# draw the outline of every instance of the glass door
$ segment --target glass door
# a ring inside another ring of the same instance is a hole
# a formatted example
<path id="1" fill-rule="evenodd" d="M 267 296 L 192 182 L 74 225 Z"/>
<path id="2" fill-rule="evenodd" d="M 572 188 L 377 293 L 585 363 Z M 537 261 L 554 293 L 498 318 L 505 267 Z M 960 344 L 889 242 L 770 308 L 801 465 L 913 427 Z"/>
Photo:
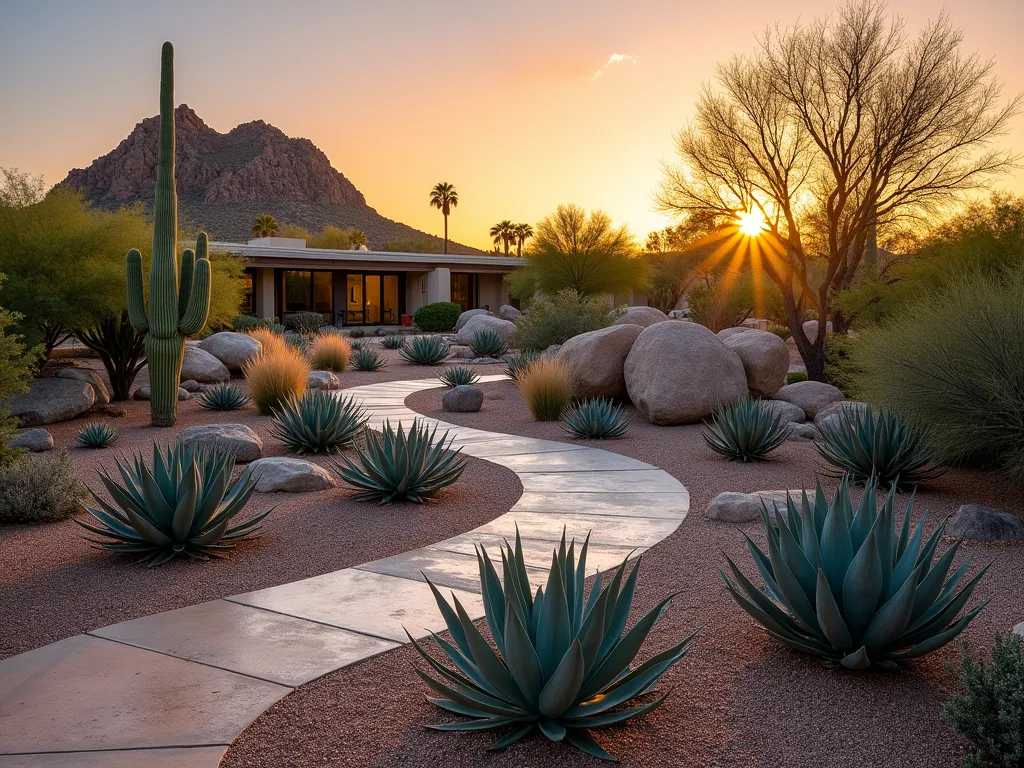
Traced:
<path id="1" fill-rule="evenodd" d="M 369 325 L 381 323 L 381 275 L 365 275 L 365 317 L 364 322 Z"/>
<path id="2" fill-rule="evenodd" d="M 346 309 L 346 325 L 360 325 L 364 323 L 363 290 L 363 274 L 347 274 Z"/>

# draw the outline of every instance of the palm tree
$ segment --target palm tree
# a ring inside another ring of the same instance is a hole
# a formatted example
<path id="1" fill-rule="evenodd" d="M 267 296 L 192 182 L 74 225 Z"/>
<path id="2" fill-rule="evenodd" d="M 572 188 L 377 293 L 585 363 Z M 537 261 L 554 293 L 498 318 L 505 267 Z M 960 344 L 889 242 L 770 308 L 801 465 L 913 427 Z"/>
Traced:
<path id="1" fill-rule="evenodd" d="M 256 217 L 251 229 L 251 234 L 253 238 L 272 237 L 276 237 L 280 230 L 280 226 L 271 214 L 262 214 Z"/>
<path id="2" fill-rule="evenodd" d="M 511 221 L 506 219 L 491 227 L 489 233 L 496 245 L 500 243 L 503 245 L 505 255 L 508 256 L 511 241 L 516 240 L 515 225 Z"/>
<path id="3" fill-rule="evenodd" d="M 517 256 L 522 257 L 522 249 L 524 244 L 527 239 L 533 236 L 533 227 L 527 223 L 520 223 L 513 226 L 517 249 Z"/>
<path id="4" fill-rule="evenodd" d="M 432 189 L 430 195 L 430 205 L 438 209 L 443 213 L 444 219 L 444 253 L 448 254 L 448 217 L 452 209 L 458 206 L 458 195 L 457 191 L 453 185 L 447 182 L 439 182 Z"/>
<path id="5" fill-rule="evenodd" d="M 349 233 L 350 238 L 353 249 L 357 249 L 361 246 L 368 244 L 367 236 L 360 230 L 356 229 L 352 229 Z"/>

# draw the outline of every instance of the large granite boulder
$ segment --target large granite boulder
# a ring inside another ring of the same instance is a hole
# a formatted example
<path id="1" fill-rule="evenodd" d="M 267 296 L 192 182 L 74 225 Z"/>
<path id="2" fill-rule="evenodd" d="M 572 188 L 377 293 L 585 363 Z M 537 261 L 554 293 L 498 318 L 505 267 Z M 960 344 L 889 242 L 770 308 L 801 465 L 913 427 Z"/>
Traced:
<path id="1" fill-rule="evenodd" d="M 236 460 L 241 463 L 247 463 L 262 457 L 262 442 L 259 436 L 249 427 L 239 424 L 213 424 L 211 425 L 198 425 L 185 428 L 178 434 L 178 440 L 184 445 L 194 445 L 211 448 L 215 446 L 236 450 Z"/>
<path id="2" fill-rule="evenodd" d="M 649 327 L 651 325 L 669 320 L 669 316 L 657 308 L 646 306 L 632 306 L 627 308 L 625 313 L 613 321 L 613 325 L 637 325 L 643 328 Z"/>
<path id="3" fill-rule="evenodd" d="M 471 345 L 477 332 L 485 329 L 497 331 L 506 343 L 510 343 L 515 327 L 514 323 L 494 316 L 489 313 L 472 315 L 455 336 L 454 343 L 460 345 Z"/>
<path id="4" fill-rule="evenodd" d="M 43 452 L 52 450 L 55 445 L 53 436 L 47 430 L 39 428 L 29 429 L 20 432 L 9 441 L 9 446 L 14 449 L 25 449 L 31 452 Z"/>
<path id="5" fill-rule="evenodd" d="M 150 401 L 152 398 L 152 391 L 150 385 L 142 385 L 135 390 L 132 394 L 132 399 L 138 401 Z M 192 393 L 186 388 L 179 386 L 178 391 L 178 401 L 186 401 L 192 399 Z"/>
<path id="6" fill-rule="evenodd" d="M 802 408 L 787 402 L 776 400 L 762 400 L 763 406 L 767 408 L 773 415 L 777 415 L 781 424 L 797 423 L 801 424 L 806 421 L 806 415 Z"/>
<path id="7" fill-rule="evenodd" d="M 523 315 L 519 309 L 507 304 L 505 304 L 500 307 L 498 315 L 501 319 L 513 322 Z"/>
<path id="8" fill-rule="evenodd" d="M 736 335 L 748 332 L 755 329 L 743 326 L 733 326 L 722 330 L 717 333 L 717 336 L 724 341 Z"/>
<path id="9" fill-rule="evenodd" d="M 103 381 L 95 370 L 87 368 L 68 367 L 60 369 L 57 375 L 60 378 L 82 381 L 90 385 L 94 391 L 95 401 L 96 404 L 108 404 L 110 401 L 110 395 Z"/>
<path id="10" fill-rule="evenodd" d="M 230 372 L 240 372 L 243 364 L 259 354 L 261 347 L 260 342 L 246 334 L 225 331 L 213 334 L 200 342 L 199 349 L 209 353 L 218 359 Z"/>
<path id="11" fill-rule="evenodd" d="M 750 329 L 745 333 L 735 334 L 725 339 L 725 344 L 738 354 L 743 364 L 751 397 L 771 397 L 785 384 L 789 366 L 789 350 L 785 342 L 778 336 L 766 331 Z"/>
<path id="12" fill-rule="evenodd" d="M 333 372 L 324 370 L 314 370 L 309 373 L 307 377 L 307 389 L 337 390 L 341 388 L 341 383 L 339 379 Z"/>
<path id="13" fill-rule="evenodd" d="M 219 359 L 210 353 L 196 346 L 186 345 L 180 379 L 185 380 L 191 379 L 201 383 L 216 383 L 229 381 L 231 377 L 230 371 Z"/>
<path id="14" fill-rule="evenodd" d="M 774 394 L 773 399 L 791 403 L 803 409 L 807 418 L 813 420 L 819 412 L 829 405 L 846 399 L 844 395 L 838 388 L 823 382 L 807 380 L 783 386 Z"/>
<path id="15" fill-rule="evenodd" d="M 479 411 L 483 404 L 484 394 L 480 388 L 472 385 L 460 385 L 450 389 L 442 396 L 442 406 L 445 411 L 452 412 L 474 412 Z"/>
<path id="16" fill-rule="evenodd" d="M 74 418 L 91 408 L 95 402 L 95 391 L 89 383 L 75 379 L 61 378 L 48 378 L 44 379 L 33 379 L 29 384 L 29 390 L 12 396 L 9 406 L 10 415 L 18 418 L 18 426 L 24 427 L 50 424 Z"/>
<path id="17" fill-rule="evenodd" d="M 948 521 L 944 534 L 953 538 L 990 542 L 1024 541 L 1024 519 L 1015 514 L 975 504 L 967 504 L 961 506 Z"/>
<path id="18" fill-rule="evenodd" d="M 329 471 L 311 462 L 291 457 L 268 457 L 256 459 L 245 470 L 255 481 L 255 491 L 261 493 L 281 492 L 294 493 L 313 492 L 328 489 L 336 486 Z"/>
<path id="19" fill-rule="evenodd" d="M 484 309 L 473 309 L 462 312 L 460 315 L 453 330 L 456 334 L 463 329 L 470 319 L 477 316 L 489 316 L 493 318 L 494 314 L 488 310 Z"/>
<path id="20" fill-rule="evenodd" d="M 781 511 L 785 510 L 788 496 L 799 506 L 802 499 L 802 490 L 776 490 L 774 491 L 760 491 L 752 493 L 724 492 L 717 495 L 710 503 L 704 513 L 707 518 L 721 522 L 732 523 L 745 523 L 761 520 L 762 506 L 767 508 L 770 519 L 774 519 L 776 506 Z"/>
<path id="21" fill-rule="evenodd" d="M 556 357 L 568 365 L 576 380 L 577 386 L 576 393 L 578 397 L 617 397 L 626 395 L 626 384 L 624 374 L 625 361 L 634 343 L 644 329 L 637 324 L 615 325 L 577 335 L 561 345 Z"/>
<path id="22" fill-rule="evenodd" d="M 667 321 L 646 327 L 635 340 L 624 365 L 624 376 L 628 395 L 641 414 L 651 423 L 667 425 L 699 422 L 714 413 L 720 405 L 748 396 L 747 378 L 739 356 L 707 328 L 695 323 Z"/>

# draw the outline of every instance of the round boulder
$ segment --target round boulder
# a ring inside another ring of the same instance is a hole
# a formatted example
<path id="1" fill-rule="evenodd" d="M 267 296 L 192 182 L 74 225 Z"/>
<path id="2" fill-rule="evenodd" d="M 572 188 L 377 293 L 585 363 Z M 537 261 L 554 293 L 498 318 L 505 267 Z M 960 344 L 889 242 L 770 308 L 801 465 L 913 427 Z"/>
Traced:
<path id="1" fill-rule="evenodd" d="M 646 327 L 635 340 L 624 365 L 624 376 L 628 395 L 641 414 L 651 423 L 665 425 L 699 422 L 714 413 L 719 405 L 748 396 L 747 378 L 740 357 L 707 328 L 695 323 L 667 321 Z"/>
<path id="2" fill-rule="evenodd" d="M 803 322 L 802 327 L 803 331 L 809 342 L 813 344 L 817 338 L 819 323 L 817 320 Z M 831 334 L 833 327 L 831 321 L 826 321 L 826 335 Z"/>
<path id="3" fill-rule="evenodd" d="M 258 435 L 249 427 L 239 424 L 213 424 L 187 427 L 180 432 L 178 438 L 181 444 L 212 448 L 218 447 L 236 450 L 236 460 L 241 463 L 247 463 L 262 457 L 262 442 Z"/>
<path id="4" fill-rule="evenodd" d="M 474 354 L 471 347 L 463 345 L 451 345 L 449 348 L 449 356 L 451 359 L 464 360 L 473 360 Z"/>
<path id="5" fill-rule="evenodd" d="M 763 400 L 762 405 L 772 412 L 772 414 L 778 416 L 781 424 L 796 423 L 803 424 L 806 420 L 806 415 L 802 408 L 786 402 L 778 400 Z"/>
<path id="6" fill-rule="evenodd" d="M 186 345 L 180 377 L 184 380 L 192 379 L 200 383 L 216 383 L 229 381 L 231 377 L 230 371 L 219 359 L 210 353 L 196 346 Z"/>
<path id="7" fill-rule="evenodd" d="M 70 368 L 62 368 L 57 375 L 60 378 L 82 381 L 88 384 L 94 389 L 95 404 L 106 404 L 110 402 L 110 395 L 104 383 L 96 371 L 86 368 L 68 367 Z"/>
<path id="8" fill-rule="evenodd" d="M 774 519 L 776 506 L 781 510 L 785 510 L 789 496 L 798 506 L 801 502 L 803 492 L 798 490 L 778 490 L 776 491 L 760 491 L 752 493 L 724 492 L 717 495 L 710 503 L 704 514 L 709 519 L 729 523 L 743 523 L 761 520 L 762 507 L 767 508 L 770 519 Z"/>
<path id="9" fill-rule="evenodd" d="M 850 417 L 863 416 L 870 407 L 870 403 L 858 401 L 839 401 L 828 405 L 818 411 L 815 417 L 815 424 L 822 425 L 827 422 L 836 424 L 844 413 Z"/>
<path id="10" fill-rule="evenodd" d="M 250 360 L 260 352 L 261 344 L 257 340 L 246 334 L 225 331 L 213 334 L 200 342 L 199 348 L 217 358 L 229 371 L 240 372 L 243 364 Z"/>
<path id="11" fill-rule="evenodd" d="M 722 330 L 717 333 L 717 336 L 724 341 L 734 336 L 745 333 L 754 329 L 743 326 L 733 326 Z"/>
<path id="12" fill-rule="evenodd" d="M 770 332 L 753 329 L 749 329 L 746 333 L 733 334 L 724 340 L 725 344 L 738 354 L 743 364 L 751 397 L 771 397 L 785 384 L 789 366 L 789 350 L 784 340 Z"/>
<path id="13" fill-rule="evenodd" d="M 39 428 L 25 430 L 20 432 L 9 441 L 9 447 L 15 449 L 25 449 L 31 452 L 43 452 L 52 450 L 55 445 L 53 437 L 47 430 Z"/>
<path id="14" fill-rule="evenodd" d="M 309 373 L 307 377 L 307 389 L 338 390 L 341 386 L 341 382 L 333 372 L 324 370 L 314 370 Z"/>
<path id="15" fill-rule="evenodd" d="M 269 457 L 258 459 L 250 464 L 246 471 L 255 481 L 255 491 L 260 493 L 281 492 L 294 493 L 313 492 L 328 489 L 335 486 L 332 476 L 323 468 L 311 462 L 295 458 L 285 457 Z"/>
<path id="16" fill-rule="evenodd" d="M 470 319 L 477 316 L 487 316 L 494 317 L 493 313 L 485 309 L 472 309 L 462 312 L 460 315 L 453 330 L 457 333 L 463 329 Z"/>
<path id="17" fill-rule="evenodd" d="M 445 411 L 452 412 L 475 412 L 481 409 L 484 398 L 483 390 L 473 385 L 459 385 L 446 392 L 442 398 L 442 406 Z"/>
<path id="18" fill-rule="evenodd" d="M 506 344 L 510 342 L 515 329 L 514 323 L 494 316 L 485 310 L 479 310 L 485 314 L 472 315 L 455 336 L 455 343 L 461 345 L 471 345 L 477 332 L 483 330 L 493 330 L 498 332 Z"/>
<path id="19" fill-rule="evenodd" d="M 626 359 L 634 343 L 644 329 L 640 325 L 625 324 L 611 326 L 575 336 L 564 343 L 557 352 L 557 357 L 568 365 L 576 380 L 577 386 L 576 393 L 578 397 L 621 396 L 626 394 L 624 367 Z"/>
<path id="20" fill-rule="evenodd" d="M 646 306 L 632 306 L 627 308 L 626 313 L 613 321 L 613 325 L 624 325 L 628 324 L 635 325 L 645 328 L 654 324 L 669 320 L 669 316 L 657 308 Z"/>
<path id="21" fill-rule="evenodd" d="M 513 322 L 523 315 L 520 310 L 508 304 L 505 304 L 500 307 L 498 315 L 501 319 Z"/>
<path id="22" fill-rule="evenodd" d="M 975 504 L 961 505 L 950 519 L 945 529 L 945 535 L 954 538 L 991 542 L 1024 541 L 1024 520 L 1015 514 Z"/>
<path id="23" fill-rule="evenodd" d="M 91 408 L 95 402 L 95 391 L 89 383 L 75 379 L 63 378 L 48 378 L 44 379 L 34 379 L 28 383 L 29 391 L 12 395 L 8 408 L 10 415 L 18 418 L 18 426 L 23 427 L 44 425 L 72 419 Z"/>
<path id="24" fill-rule="evenodd" d="M 803 409 L 807 418 L 813 420 L 819 412 L 829 405 L 846 399 L 843 394 L 838 388 L 823 382 L 807 380 L 783 386 L 774 394 L 773 399 L 791 403 Z"/>

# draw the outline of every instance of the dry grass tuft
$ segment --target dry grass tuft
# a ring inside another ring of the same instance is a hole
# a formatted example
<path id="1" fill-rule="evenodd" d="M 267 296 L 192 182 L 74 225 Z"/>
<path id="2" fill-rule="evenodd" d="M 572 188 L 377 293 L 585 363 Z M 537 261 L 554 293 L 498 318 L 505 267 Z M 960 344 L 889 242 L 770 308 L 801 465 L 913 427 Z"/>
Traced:
<path id="1" fill-rule="evenodd" d="M 341 372 L 346 369 L 351 353 L 351 345 L 347 339 L 336 333 L 321 333 L 314 337 L 309 346 L 308 353 L 314 369 Z"/>
<path id="2" fill-rule="evenodd" d="M 249 336 L 257 340 L 261 345 L 261 354 L 271 354 L 284 350 L 287 346 L 283 335 L 274 332 L 266 328 L 257 328 L 248 332 Z"/>
<path id="3" fill-rule="evenodd" d="M 532 362 L 516 383 L 534 419 L 538 421 L 558 421 L 569 405 L 573 397 L 575 387 L 573 377 L 569 367 L 563 362 L 554 358 L 543 358 Z"/>
<path id="4" fill-rule="evenodd" d="M 300 397 L 306 388 L 307 379 L 311 369 L 308 360 L 302 352 L 292 347 L 284 346 L 279 350 L 262 353 L 245 364 L 242 371 L 249 385 L 251 399 L 261 414 L 268 415 L 280 409 L 283 403 L 292 397 Z"/>

